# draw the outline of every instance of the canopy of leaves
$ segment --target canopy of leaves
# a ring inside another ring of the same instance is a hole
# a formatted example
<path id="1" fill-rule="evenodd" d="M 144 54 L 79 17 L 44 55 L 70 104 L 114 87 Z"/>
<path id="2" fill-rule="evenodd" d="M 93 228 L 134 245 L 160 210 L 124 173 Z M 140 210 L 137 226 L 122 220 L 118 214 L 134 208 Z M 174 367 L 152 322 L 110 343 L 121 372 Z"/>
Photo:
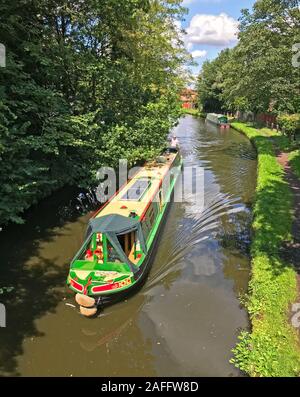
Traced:
<path id="1" fill-rule="evenodd" d="M 220 107 L 227 110 L 249 110 L 255 112 L 264 112 L 271 111 L 277 113 L 283 112 L 288 113 L 299 113 L 300 107 L 300 68 L 294 67 L 292 61 L 294 54 L 293 45 L 300 42 L 300 14 L 299 1 L 291 0 L 257 0 L 252 11 L 243 10 L 240 25 L 239 43 L 235 48 L 221 53 L 217 59 L 205 65 L 199 79 L 199 91 L 202 105 L 206 106 L 207 102 L 212 101 L 217 111 Z M 202 84 L 208 80 L 210 84 Z"/>
<path id="2" fill-rule="evenodd" d="M 149 157 L 159 151 L 178 114 L 178 92 L 183 83 L 177 72 L 187 60 L 187 55 L 174 21 L 181 19 L 184 13 L 180 0 L 90 0 L 78 1 L 56 0 L 12 0 L 0 3 L 0 42 L 6 46 L 6 68 L 0 68 L 0 225 L 12 221 L 21 222 L 20 214 L 27 208 L 56 189 L 67 184 L 90 184 L 100 165 L 115 165 L 119 158 L 125 157 L 132 163 Z"/>

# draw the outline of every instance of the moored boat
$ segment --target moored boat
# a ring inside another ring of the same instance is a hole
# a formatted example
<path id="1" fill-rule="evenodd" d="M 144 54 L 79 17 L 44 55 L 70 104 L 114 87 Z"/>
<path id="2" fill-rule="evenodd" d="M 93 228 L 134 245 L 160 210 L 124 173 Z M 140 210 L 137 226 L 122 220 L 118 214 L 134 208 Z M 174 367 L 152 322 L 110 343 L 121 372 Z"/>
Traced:
<path id="1" fill-rule="evenodd" d="M 230 124 L 226 115 L 213 113 L 208 113 L 210 114 L 207 114 L 206 120 L 219 126 L 222 128 L 229 128 L 230 126 Z"/>
<path id="2" fill-rule="evenodd" d="M 97 310 L 97 304 L 101 304 L 102 300 L 127 292 L 140 283 L 145 277 L 151 265 L 151 253 L 158 237 L 158 233 L 168 206 L 177 179 L 180 174 L 182 165 L 182 159 L 178 150 L 174 148 L 169 148 L 154 162 L 145 164 L 124 187 L 119 190 L 89 221 L 85 241 L 71 263 L 67 283 L 70 289 L 77 293 L 76 300 L 80 307 L 83 315 L 94 315 Z"/>

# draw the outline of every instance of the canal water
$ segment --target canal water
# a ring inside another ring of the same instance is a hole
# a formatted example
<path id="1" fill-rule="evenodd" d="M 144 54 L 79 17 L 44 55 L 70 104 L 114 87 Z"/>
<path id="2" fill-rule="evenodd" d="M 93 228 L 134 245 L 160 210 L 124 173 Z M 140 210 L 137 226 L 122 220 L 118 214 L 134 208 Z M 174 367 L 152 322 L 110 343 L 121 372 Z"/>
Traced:
<path id="1" fill-rule="evenodd" d="M 73 296 L 65 286 L 69 261 L 80 246 L 89 215 L 75 216 L 69 211 L 67 194 L 56 194 L 28 213 L 25 225 L 11 226 L 0 233 L 1 264 L 0 269 L 0 286 L 13 286 L 14 290 L 0 295 L 0 302 L 5 303 L 7 312 L 7 328 L 0 328 L 0 375 L 43 376 L 216 376 L 242 376 L 229 362 L 240 330 L 248 326 L 247 314 L 240 305 L 239 296 L 246 292 L 249 276 L 249 250 L 251 211 L 256 181 L 256 153 L 247 138 L 232 130 L 221 131 L 217 128 L 191 116 L 181 119 L 175 131 L 181 145 L 185 166 L 203 167 L 205 171 L 205 206 L 203 210 L 188 202 L 172 203 L 148 280 L 140 291 L 125 301 L 106 308 L 94 319 L 83 318 L 73 304 Z"/>

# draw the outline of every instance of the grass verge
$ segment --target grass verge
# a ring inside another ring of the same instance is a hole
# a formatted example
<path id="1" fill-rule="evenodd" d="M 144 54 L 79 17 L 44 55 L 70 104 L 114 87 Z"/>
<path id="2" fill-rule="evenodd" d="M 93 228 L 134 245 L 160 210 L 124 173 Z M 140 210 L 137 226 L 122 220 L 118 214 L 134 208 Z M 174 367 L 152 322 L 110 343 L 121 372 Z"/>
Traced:
<path id="1" fill-rule="evenodd" d="M 300 150 L 299 149 L 292 151 L 289 155 L 289 162 L 291 166 L 293 171 L 298 178 L 300 178 Z"/>
<path id="2" fill-rule="evenodd" d="M 246 305 L 250 316 L 252 327 L 251 332 L 243 331 L 239 337 L 240 341 L 233 351 L 234 357 L 231 362 L 251 376 L 276 377 L 300 376 L 300 350 L 296 331 L 290 324 L 288 316 L 290 304 L 295 303 L 297 298 L 297 283 L 296 274 L 292 267 L 280 258 L 279 251 L 283 242 L 291 239 L 292 211 L 292 195 L 288 185 L 284 179 L 284 171 L 277 161 L 271 136 L 276 136 L 277 134 L 264 133 L 243 123 L 234 122 L 232 127 L 246 135 L 253 143 L 257 149 L 258 155 L 258 176 L 254 214 L 253 229 L 254 233 L 251 252 L 252 256 L 252 273 L 249 288 L 249 293 Z"/>
<path id="3" fill-rule="evenodd" d="M 208 114 L 199 111 L 199 109 L 184 109 L 183 107 L 182 112 L 182 114 L 185 115 L 185 114 L 192 115 L 197 117 L 206 118 L 206 115 Z"/>

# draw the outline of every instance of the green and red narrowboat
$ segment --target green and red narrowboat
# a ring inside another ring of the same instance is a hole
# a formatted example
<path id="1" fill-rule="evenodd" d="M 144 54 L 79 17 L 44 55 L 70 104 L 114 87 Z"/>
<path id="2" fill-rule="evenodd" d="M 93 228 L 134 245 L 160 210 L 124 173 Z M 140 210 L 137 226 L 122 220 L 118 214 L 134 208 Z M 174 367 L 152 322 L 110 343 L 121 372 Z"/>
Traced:
<path id="1" fill-rule="evenodd" d="M 173 148 L 167 150 L 156 161 L 147 163 L 90 219 L 87 229 L 85 242 L 80 249 L 71 263 L 67 283 L 70 289 L 76 293 L 76 300 L 80 307 L 81 313 L 88 316 L 96 314 L 98 305 L 109 298 L 125 293 L 137 286 L 144 279 L 150 268 L 151 264 L 150 257 L 152 252 L 177 179 L 181 172 L 182 164 L 182 159 L 178 150 Z"/>

